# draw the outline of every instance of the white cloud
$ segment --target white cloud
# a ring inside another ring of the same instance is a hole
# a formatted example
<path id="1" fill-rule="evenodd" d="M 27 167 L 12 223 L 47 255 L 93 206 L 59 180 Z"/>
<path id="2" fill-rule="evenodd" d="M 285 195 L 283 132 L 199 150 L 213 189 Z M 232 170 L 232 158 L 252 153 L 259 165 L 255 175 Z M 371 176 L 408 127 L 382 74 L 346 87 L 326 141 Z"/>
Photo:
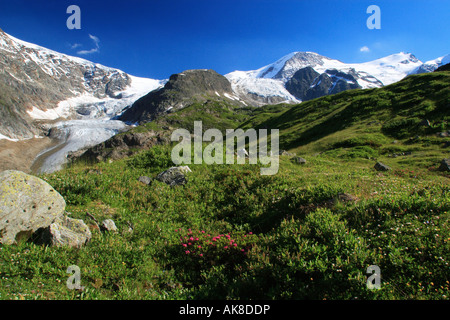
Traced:
<path id="1" fill-rule="evenodd" d="M 71 49 L 75 49 L 81 47 L 82 45 L 78 43 L 74 43 L 76 44 L 71 45 Z"/>
<path id="2" fill-rule="evenodd" d="M 360 52 L 370 52 L 370 49 L 366 46 L 364 46 L 360 48 Z"/>
<path id="3" fill-rule="evenodd" d="M 99 52 L 100 47 L 99 46 L 100 41 L 99 38 L 93 35 L 89 34 L 90 39 L 94 41 L 95 46 L 93 49 L 87 50 L 82 50 L 77 52 L 78 54 L 83 55 L 90 54 L 94 53 Z"/>

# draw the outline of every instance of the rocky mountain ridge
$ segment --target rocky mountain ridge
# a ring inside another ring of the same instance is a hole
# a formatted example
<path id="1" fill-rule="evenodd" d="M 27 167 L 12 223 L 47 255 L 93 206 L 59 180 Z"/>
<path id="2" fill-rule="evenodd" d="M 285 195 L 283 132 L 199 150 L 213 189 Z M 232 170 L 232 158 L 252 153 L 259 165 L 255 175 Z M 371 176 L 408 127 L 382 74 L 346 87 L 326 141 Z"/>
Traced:
<path id="1" fill-rule="evenodd" d="M 132 123 L 144 123 L 152 120 L 159 115 L 169 112 L 173 112 L 197 102 L 204 102 L 209 99 L 231 101 L 238 105 L 242 106 L 246 105 L 245 101 L 241 101 L 233 92 L 230 82 L 223 76 L 212 70 L 187 70 L 178 74 L 173 74 L 163 88 L 151 92 L 138 100 L 117 119 Z"/>

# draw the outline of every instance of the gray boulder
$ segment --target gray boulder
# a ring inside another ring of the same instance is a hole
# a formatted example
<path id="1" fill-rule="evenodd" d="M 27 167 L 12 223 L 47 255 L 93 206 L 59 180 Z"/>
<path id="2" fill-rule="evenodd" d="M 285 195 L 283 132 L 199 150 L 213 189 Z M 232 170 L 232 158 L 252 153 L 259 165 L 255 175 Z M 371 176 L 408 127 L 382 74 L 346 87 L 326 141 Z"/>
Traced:
<path id="1" fill-rule="evenodd" d="M 13 244 L 20 240 L 27 240 L 39 229 L 48 227 L 57 219 L 63 216 L 66 204 L 64 198 L 52 187 L 46 182 L 38 178 L 19 171 L 8 170 L 0 173 L 0 243 L 5 244 Z"/>
<path id="2" fill-rule="evenodd" d="M 150 185 L 152 181 L 151 178 L 150 178 L 147 176 L 140 176 L 138 179 L 138 181 L 146 185 Z"/>
<path id="3" fill-rule="evenodd" d="M 441 162 L 439 169 L 439 171 L 450 171 L 450 158 L 446 159 L 443 159 Z"/>
<path id="4" fill-rule="evenodd" d="M 292 161 L 297 164 L 306 164 L 307 161 L 304 158 L 300 157 L 296 157 L 292 158 Z"/>
<path id="5" fill-rule="evenodd" d="M 114 221 L 110 219 L 107 219 L 102 221 L 100 228 L 101 231 L 110 232 L 115 232 L 119 230 L 117 228 Z"/>
<path id="6" fill-rule="evenodd" d="M 89 227 L 81 219 L 73 219 L 66 216 L 58 218 L 56 221 L 46 228 L 38 230 L 33 236 L 33 241 L 38 244 L 42 244 L 46 245 L 59 247 L 64 246 L 79 248 L 86 244 L 92 237 Z"/>
<path id="7" fill-rule="evenodd" d="M 388 166 L 380 162 L 377 162 L 374 167 L 377 171 L 388 171 L 392 169 Z"/>
<path id="8" fill-rule="evenodd" d="M 187 167 L 173 167 L 157 175 L 156 179 L 161 182 L 163 182 L 171 186 L 183 185 L 187 183 L 187 181 L 186 177 L 184 173 L 186 172 L 190 172 L 190 169 Z"/>

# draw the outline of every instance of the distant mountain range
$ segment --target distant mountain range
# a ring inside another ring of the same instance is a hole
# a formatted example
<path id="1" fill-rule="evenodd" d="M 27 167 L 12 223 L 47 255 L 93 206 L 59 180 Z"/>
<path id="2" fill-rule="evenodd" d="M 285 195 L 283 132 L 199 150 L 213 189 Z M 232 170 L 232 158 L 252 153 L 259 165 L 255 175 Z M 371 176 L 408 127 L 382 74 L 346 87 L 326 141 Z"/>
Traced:
<path id="1" fill-rule="evenodd" d="M 351 89 L 381 87 L 398 81 L 410 74 L 430 72 L 445 64 L 450 62 L 450 54 L 425 63 L 409 53 L 400 53 L 366 63 L 356 64 L 348 64 L 310 52 L 294 52 L 269 65 L 250 71 L 235 71 L 223 76 L 211 70 L 192 70 L 173 75 L 169 79 L 161 80 L 134 77 L 120 70 L 100 65 L 83 59 L 62 54 L 15 38 L 0 30 L 0 116 L 2 120 L 0 127 L 0 139 L 18 140 L 31 138 L 44 134 L 57 120 L 82 119 L 80 120 L 117 118 L 132 123 L 150 121 L 154 115 L 185 107 L 191 102 L 209 98 L 221 99 L 242 106 L 258 106 L 283 102 L 296 103 Z"/>

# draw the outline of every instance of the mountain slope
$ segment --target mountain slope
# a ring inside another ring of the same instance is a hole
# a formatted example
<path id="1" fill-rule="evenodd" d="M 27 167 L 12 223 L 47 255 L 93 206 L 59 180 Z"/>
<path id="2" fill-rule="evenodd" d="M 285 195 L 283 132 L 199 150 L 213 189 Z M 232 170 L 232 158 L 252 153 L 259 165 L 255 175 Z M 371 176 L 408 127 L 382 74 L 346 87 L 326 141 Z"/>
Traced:
<path id="1" fill-rule="evenodd" d="M 436 70 L 440 67 L 450 63 L 450 54 L 448 54 L 448 55 L 440 57 L 436 59 L 425 62 L 425 63 L 416 69 L 411 72 L 411 74 L 418 74 L 423 73 L 432 72 Z"/>
<path id="2" fill-rule="evenodd" d="M 133 123 L 144 123 L 154 119 L 158 116 L 168 112 L 172 112 L 183 108 L 195 103 L 211 100 L 231 101 L 235 104 L 240 105 L 246 105 L 238 97 L 234 96 L 230 83 L 225 77 L 212 70 L 188 70 L 178 74 L 173 74 L 163 88 L 151 92 L 137 101 L 119 117 L 120 120 Z"/>
<path id="3" fill-rule="evenodd" d="M 15 38 L 0 30 L 0 114 L 3 120 L 0 126 L 0 137 L 12 139 L 22 139 L 31 138 L 41 133 L 35 122 L 49 122 L 62 119 L 77 119 L 112 118 L 124 108 L 146 93 L 160 87 L 165 82 L 157 80 L 133 77 L 120 70 L 103 66 L 80 58 L 68 56 Z"/>
<path id="4" fill-rule="evenodd" d="M 255 117 L 240 126 L 244 128 L 261 128 L 280 129 L 280 143 L 282 148 L 301 151 L 310 150 L 321 152 L 329 150 L 330 146 L 350 140 L 355 136 L 364 145 L 380 146 L 386 144 L 395 139 L 402 139 L 406 142 L 417 136 L 428 136 L 443 132 L 442 137 L 438 137 L 432 142 L 441 144 L 448 140 L 446 132 L 450 129 L 450 73 L 445 71 L 410 76 L 394 84 L 381 88 L 365 90 L 352 90 L 329 96 L 319 98 L 293 106 L 284 112 L 274 117 L 266 118 Z"/>

